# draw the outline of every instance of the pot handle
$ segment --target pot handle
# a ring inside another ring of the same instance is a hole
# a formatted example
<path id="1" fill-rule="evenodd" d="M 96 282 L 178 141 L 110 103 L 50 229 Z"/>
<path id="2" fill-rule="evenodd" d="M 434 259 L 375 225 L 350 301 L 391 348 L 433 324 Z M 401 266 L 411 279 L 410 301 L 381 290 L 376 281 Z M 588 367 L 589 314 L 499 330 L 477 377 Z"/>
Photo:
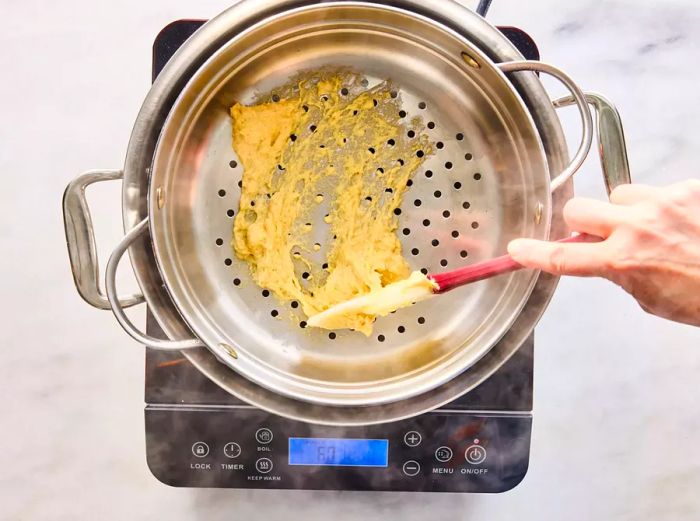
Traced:
<path id="1" fill-rule="evenodd" d="M 107 297 L 112 310 L 117 320 L 125 331 L 135 340 L 153 349 L 169 351 L 203 347 L 202 342 L 197 339 L 178 340 L 174 341 L 155 338 L 143 333 L 129 320 L 117 295 L 116 284 L 116 274 L 119 263 L 123 255 L 137 238 L 148 229 L 149 220 L 147 216 L 126 234 L 111 254 L 107 264 L 105 279 Z"/>
<path id="2" fill-rule="evenodd" d="M 631 183 L 631 176 L 622 122 L 619 113 L 614 105 L 606 98 L 600 94 L 593 92 L 585 92 L 586 102 L 596 110 L 596 128 L 598 139 L 598 150 L 608 196 L 618 185 Z M 576 102 L 572 96 L 565 96 L 552 101 L 555 108 L 568 106 Z"/>
<path id="3" fill-rule="evenodd" d="M 570 77 L 560 69 L 550 64 L 537 61 L 524 60 L 501 63 L 497 65 L 503 73 L 521 71 L 541 72 L 551 75 L 562 83 L 571 93 L 570 100 L 577 105 L 582 122 L 582 138 L 578 150 L 563 171 L 551 180 L 551 192 L 555 191 L 573 176 L 581 166 L 589 153 L 592 141 L 592 116 L 585 95 Z"/>
<path id="4" fill-rule="evenodd" d="M 85 192 L 88 186 L 97 182 L 122 179 L 124 173 L 119 170 L 94 170 L 86 172 L 75 179 L 66 187 L 63 198 L 63 207 L 65 234 L 73 278 L 79 294 L 87 303 L 99 309 L 111 309 L 110 303 L 99 285 L 99 267 L 93 226 Z M 121 307 L 128 307 L 144 302 L 144 297 L 140 294 L 134 294 L 117 297 Z"/>

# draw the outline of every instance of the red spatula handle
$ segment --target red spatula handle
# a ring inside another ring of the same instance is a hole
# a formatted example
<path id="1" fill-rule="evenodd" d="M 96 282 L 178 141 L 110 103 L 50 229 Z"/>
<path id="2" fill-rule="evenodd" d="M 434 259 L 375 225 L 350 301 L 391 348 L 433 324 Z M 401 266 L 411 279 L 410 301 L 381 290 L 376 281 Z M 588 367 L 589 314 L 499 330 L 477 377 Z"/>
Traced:
<path id="1" fill-rule="evenodd" d="M 440 287 L 434 293 L 442 293 L 463 285 L 517 270 L 524 267 L 515 261 L 510 255 L 504 255 L 488 260 L 479 262 L 472 265 L 445 272 L 434 274 L 429 274 L 428 277 L 436 283 Z M 598 242 L 603 239 L 594 235 L 584 234 L 574 235 L 555 242 L 564 243 Z"/>

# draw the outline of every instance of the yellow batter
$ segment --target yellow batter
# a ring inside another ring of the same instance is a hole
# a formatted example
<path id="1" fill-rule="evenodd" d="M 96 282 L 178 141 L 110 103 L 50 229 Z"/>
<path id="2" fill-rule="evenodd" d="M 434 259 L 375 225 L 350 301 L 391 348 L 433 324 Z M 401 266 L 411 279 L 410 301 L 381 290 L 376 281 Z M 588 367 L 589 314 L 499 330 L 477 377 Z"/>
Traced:
<path id="1" fill-rule="evenodd" d="M 249 264 L 252 276 L 258 285 L 271 291 L 282 301 L 298 301 L 307 316 L 312 316 L 336 304 L 371 292 L 408 277 L 410 270 L 401 253 L 401 245 L 396 235 L 398 210 L 409 179 L 431 152 L 430 143 L 418 120 L 407 122 L 397 97 L 388 81 L 367 90 L 359 76 L 349 73 L 327 73 L 300 80 L 274 91 L 266 101 L 250 106 L 235 104 L 231 109 L 233 128 L 233 146 L 244 168 L 239 211 L 234 221 L 233 246 L 237 256 Z M 359 311 L 344 314 L 334 320 L 333 327 L 356 329 L 369 336 L 376 313 Z"/>
<path id="2" fill-rule="evenodd" d="M 349 319 L 353 321 L 355 316 L 385 316 L 398 309 L 409 306 L 417 302 L 429 299 L 435 295 L 434 291 L 438 289 L 438 285 L 419 271 L 415 271 L 406 279 L 392 283 L 381 288 L 334 305 L 322 312 L 310 317 L 308 322 L 310 326 L 328 329 L 336 329 L 343 326 Z"/>

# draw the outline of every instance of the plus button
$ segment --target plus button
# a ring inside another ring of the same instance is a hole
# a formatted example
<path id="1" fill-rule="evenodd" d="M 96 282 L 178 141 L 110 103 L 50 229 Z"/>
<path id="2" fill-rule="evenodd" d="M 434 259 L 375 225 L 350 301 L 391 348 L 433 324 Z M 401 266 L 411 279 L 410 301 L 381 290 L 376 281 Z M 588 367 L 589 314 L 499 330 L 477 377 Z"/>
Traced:
<path id="1" fill-rule="evenodd" d="M 422 438 L 421 434 L 416 431 L 410 431 L 405 434 L 404 439 L 405 444 L 410 447 L 415 447 L 421 444 Z"/>

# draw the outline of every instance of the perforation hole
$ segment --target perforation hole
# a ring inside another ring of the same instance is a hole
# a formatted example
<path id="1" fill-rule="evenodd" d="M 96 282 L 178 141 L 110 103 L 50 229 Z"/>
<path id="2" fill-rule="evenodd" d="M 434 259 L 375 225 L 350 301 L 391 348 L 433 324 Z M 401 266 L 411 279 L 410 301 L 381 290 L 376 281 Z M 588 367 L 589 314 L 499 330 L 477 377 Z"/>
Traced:
<path id="1" fill-rule="evenodd" d="M 424 219 L 422 222 L 423 226 L 428 227 L 430 226 L 431 222 L 429 219 Z"/>
<path id="2" fill-rule="evenodd" d="M 407 179 L 406 185 L 407 187 L 411 187 L 413 184 L 413 180 L 409 179 L 408 181 Z"/>
<path id="3" fill-rule="evenodd" d="M 334 340 L 335 340 L 337 335 L 336 334 L 335 332 L 330 332 L 328 335 L 329 339 Z"/>
<path id="4" fill-rule="evenodd" d="M 238 278 L 234 278 L 233 280 L 233 284 L 236 286 L 240 286 L 241 282 L 242 281 Z"/>
<path id="5" fill-rule="evenodd" d="M 475 221 L 471 223 L 471 227 L 474 229 L 477 229 L 479 227 L 479 223 L 476 221 Z"/>
<path id="6" fill-rule="evenodd" d="M 307 327 L 307 322 L 302 320 L 299 324 L 299 325 L 302 329 Z"/>
<path id="7" fill-rule="evenodd" d="M 277 317 L 279 314 L 279 313 L 276 309 L 272 309 L 270 313 L 273 318 Z"/>
<path id="8" fill-rule="evenodd" d="M 428 273 L 428 269 L 426 268 L 421 268 L 420 271 L 423 275 L 427 275 Z"/>
<path id="9" fill-rule="evenodd" d="M 410 138 L 414 138 L 415 136 L 416 135 L 414 130 L 410 130 L 407 132 L 407 136 Z"/>
<path id="10" fill-rule="evenodd" d="M 462 203 L 463 210 L 464 209 L 469 209 L 471 205 L 470 204 L 470 203 L 465 201 L 465 202 Z"/>
<path id="11" fill-rule="evenodd" d="M 224 261 L 224 264 L 227 266 L 231 266 L 232 264 L 232 259 L 228 258 L 227 257 Z"/>
<path id="12" fill-rule="evenodd" d="M 393 211 L 393 213 L 397 216 L 401 215 L 401 209 L 399 208 L 395 208 Z"/>
<path id="13" fill-rule="evenodd" d="M 461 252 L 460 250 L 460 257 L 462 258 L 466 258 L 468 256 L 468 252 L 466 250 L 462 250 Z"/>
<path id="14" fill-rule="evenodd" d="M 415 256 L 419 255 L 420 252 L 418 248 L 412 248 L 411 253 Z"/>
<path id="15" fill-rule="evenodd" d="M 448 170 L 452 169 L 453 165 L 450 161 L 446 162 L 444 166 Z"/>
<path id="16" fill-rule="evenodd" d="M 238 165 L 237 161 L 233 160 L 232 160 L 229 162 L 229 166 L 232 168 L 236 168 Z"/>
<path id="17" fill-rule="evenodd" d="M 426 170 L 425 175 L 426 178 L 432 178 L 433 174 L 434 173 L 430 170 Z"/>
<path id="18" fill-rule="evenodd" d="M 478 181 L 479 180 L 483 177 L 482 176 L 480 173 L 475 173 L 473 177 L 474 179 Z"/>
<path id="19" fill-rule="evenodd" d="M 451 214 L 449 210 L 444 210 L 442 213 L 443 217 L 447 219 L 448 218 L 452 215 Z"/>
<path id="20" fill-rule="evenodd" d="M 458 190 L 461 189 L 462 185 L 460 182 L 455 182 L 453 185 L 454 189 Z"/>
<path id="21" fill-rule="evenodd" d="M 444 147 L 444 143 L 440 141 L 439 140 L 436 144 L 436 148 L 439 149 L 443 149 Z"/>
<path id="22" fill-rule="evenodd" d="M 405 331 L 405 327 L 401 325 L 402 326 L 398 326 L 397 331 L 400 333 L 404 333 Z"/>
<path id="23" fill-rule="evenodd" d="M 430 120 L 427 124 L 427 128 L 431 129 L 431 130 L 435 128 L 435 123 L 431 121 Z"/>
<path id="24" fill-rule="evenodd" d="M 452 237 L 454 238 L 458 238 L 459 236 L 459 231 L 455 230 L 454 229 L 451 233 Z"/>
<path id="25" fill-rule="evenodd" d="M 422 203 L 421 199 L 415 199 L 414 202 L 414 206 L 419 207 L 423 204 Z"/>
<path id="26" fill-rule="evenodd" d="M 410 233 L 410 229 L 408 228 L 404 228 L 402 231 L 403 235 L 408 236 Z"/>
<path id="27" fill-rule="evenodd" d="M 437 190 L 433 194 L 435 198 L 440 198 L 442 195 L 441 191 Z"/>
<path id="28" fill-rule="evenodd" d="M 273 94 L 272 97 L 272 101 L 275 102 L 279 102 L 280 100 L 280 96 L 276 94 Z"/>
<path id="29" fill-rule="evenodd" d="M 292 301 L 291 303 L 291 307 L 295 309 L 297 309 L 299 306 L 299 302 L 297 301 Z"/>
<path id="30" fill-rule="evenodd" d="M 341 95 L 345 96 L 349 93 L 348 89 L 344 87 L 345 88 L 342 88 L 340 92 L 341 92 Z"/>
<path id="31" fill-rule="evenodd" d="M 226 193 L 227 192 L 223 189 L 221 189 L 218 191 L 218 195 L 221 197 L 225 197 Z"/>
<path id="32" fill-rule="evenodd" d="M 224 241 L 222 240 L 224 239 L 218 238 L 217 238 L 215 242 L 217 246 L 222 246 Z"/>
<path id="33" fill-rule="evenodd" d="M 422 317 L 418 317 L 417 320 L 418 324 L 422 324 L 421 325 L 425 324 L 425 318 L 421 316 Z"/>
<path id="34" fill-rule="evenodd" d="M 432 246 L 435 247 L 439 246 L 439 240 L 437 239 L 433 239 L 431 242 Z"/>
<path id="35" fill-rule="evenodd" d="M 457 133 L 456 136 L 455 136 L 458 141 L 462 141 L 464 139 L 464 135 L 461 133 Z"/>
<path id="36" fill-rule="evenodd" d="M 405 118 L 407 114 L 406 111 L 402 110 L 400 110 L 399 113 L 399 117 L 401 118 Z"/>
<path id="37" fill-rule="evenodd" d="M 233 217 L 235 213 L 233 209 L 228 209 L 226 213 L 228 217 Z"/>
<path id="38" fill-rule="evenodd" d="M 268 297 L 270 296 L 270 291 L 266 289 L 262 290 L 262 296 L 267 298 Z"/>
<path id="39" fill-rule="evenodd" d="M 380 342 L 384 342 L 385 340 L 385 336 L 381 334 L 377 336 L 377 340 Z"/>
<path id="40" fill-rule="evenodd" d="M 473 156 L 471 153 L 466 153 L 465 155 L 465 159 L 468 161 L 472 160 Z"/>
<path id="41" fill-rule="evenodd" d="M 440 260 L 440 264 L 442 267 L 446 267 L 448 265 L 448 261 L 446 259 L 442 259 Z"/>
<path id="42" fill-rule="evenodd" d="M 390 93 L 391 98 L 393 99 L 397 98 L 398 94 L 398 92 L 393 90 Z"/>
<path id="43" fill-rule="evenodd" d="M 418 158 L 422 158 L 424 156 L 424 152 L 422 150 L 418 150 L 416 153 L 416 155 Z"/>

